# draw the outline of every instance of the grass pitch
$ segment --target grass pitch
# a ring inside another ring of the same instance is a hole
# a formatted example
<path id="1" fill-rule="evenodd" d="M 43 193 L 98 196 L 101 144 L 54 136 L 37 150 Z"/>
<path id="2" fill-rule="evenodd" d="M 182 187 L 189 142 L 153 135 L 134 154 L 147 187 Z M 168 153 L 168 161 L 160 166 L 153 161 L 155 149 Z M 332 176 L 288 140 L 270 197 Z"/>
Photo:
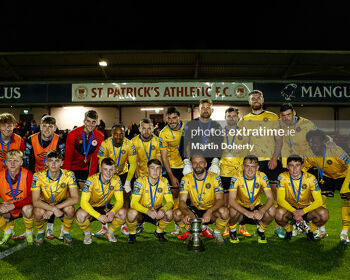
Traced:
<path id="1" fill-rule="evenodd" d="M 339 243 L 339 236 L 341 229 L 341 203 L 338 192 L 334 198 L 327 198 L 327 206 L 330 212 L 330 219 L 326 226 L 329 236 L 324 240 L 312 242 L 307 240 L 305 235 L 300 235 L 292 238 L 289 242 L 278 239 L 273 233 L 274 228 L 273 224 L 266 230 L 267 244 L 258 244 L 256 235 L 249 238 L 239 236 L 240 244 L 231 244 L 227 238 L 225 246 L 217 246 L 214 240 L 204 239 L 206 251 L 199 253 L 189 252 L 183 242 L 167 234 L 168 243 L 160 244 L 153 234 L 155 227 L 149 224 L 145 224 L 145 232 L 138 236 L 136 244 L 131 245 L 127 244 L 127 238 L 118 231 L 116 235 L 118 243 L 109 243 L 105 237 L 93 238 L 92 245 L 83 245 L 83 235 L 75 222 L 72 229 L 73 245 L 69 246 L 57 239 L 51 240 L 46 239 L 43 245 L 39 247 L 26 247 L 0 260 L 0 279 L 34 279 L 38 280 L 51 279 L 95 279 L 212 279 L 308 279 L 350 279 L 350 248 Z M 0 252 L 10 249 L 24 241 L 15 241 L 11 240 L 8 245 L 0 247 Z M 16 231 L 21 233 L 25 230 L 21 219 L 16 222 Z M 55 225 L 55 235 L 58 236 L 60 231 L 60 221 L 56 218 Z M 99 222 L 93 222 L 91 231 L 96 232 L 100 227 Z M 256 230 L 255 226 L 247 225 L 247 229 L 252 233 Z M 173 231 L 174 223 L 167 228 L 167 232 Z"/>

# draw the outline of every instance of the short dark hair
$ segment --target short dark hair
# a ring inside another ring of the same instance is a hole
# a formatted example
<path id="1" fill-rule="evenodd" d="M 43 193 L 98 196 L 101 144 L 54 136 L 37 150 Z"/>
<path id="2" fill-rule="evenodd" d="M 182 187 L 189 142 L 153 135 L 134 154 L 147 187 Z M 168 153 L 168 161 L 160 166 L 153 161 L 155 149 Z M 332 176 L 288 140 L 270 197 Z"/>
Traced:
<path id="1" fill-rule="evenodd" d="M 103 164 L 110 166 L 113 166 L 115 163 L 113 159 L 107 157 L 105 158 L 101 161 L 101 168 Z"/>
<path id="2" fill-rule="evenodd" d="M 48 158 L 46 159 L 53 158 L 57 158 L 63 160 L 64 157 L 63 156 L 61 152 L 57 150 L 52 150 L 48 152 L 46 157 Z"/>
<path id="3" fill-rule="evenodd" d="M 88 117 L 92 119 L 93 119 L 97 120 L 98 118 L 98 113 L 94 110 L 90 110 L 86 112 L 85 113 L 85 119 Z"/>
<path id="4" fill-rule="evenodd" d="M 155 164 L 161 166 L 162 166 L 162 164 L 160 160 L 156 159 L 152 159 L 147 162 L 147 166 L 148 168 L 151 164 Z"/>
<path id="5" fill-rule="evenodd" d="M 225 110 L 225 116 L 227 113 L 236 112 L 238 115 L 239 111 L 237 108 L 234 107 L 230 107 Z"/>
<path id="6" fill-rule="evenodd" d="M 192 155 L 191 156 L 190 160 L 193 161 L 191 160 L 195 157 L 203 157 L 205 159 L 206 158 L 202 152 L 198 151 L 197 151 Z"/>
<path id="7" fill-rule="evenodd" d="M 174 113 L 178 115 L 179 117 L 180 115 L 180 113 L 176 107 L 169 107 L 166 112 L 166 115 L 174 114 Z"/>
<path id="8" fill-rule="evenodd" d="M 322 130 L 318 129 L 314 130 L 311 130 L 306 134 L 306 138 L 307 142 L 310 142 L 311 139 L 315 137 L 319 138 L 320 139 L 322 143 L 324 143 L 328 141 L 328 137 L 326 135 Z"/>
<path id="9" fill-rule="evenodd" d="M 56 125 L 56 120 L 53 116 L 47 115 L 46 115 L 42 117 L 41 122 L 41 123 L 50 124 Z"/>
<path id="10" fill-rule="evenodd" d="M 263 92 L 259 90 L 253 90 L 249 92 L 248 96 L 251 96 L 253 94 L 260 94 L 263 98 Z"/>
<path id="11" fill-rule="evenodd" d="M 287 164 L 288 166 L 289 162 L 293 161 L 300 162 L 302 165 L 304 161 L 303 161 L 302 157 L 296 154 L 292 154 L 294 155 L 290 155 L 287 159 Z"/>
<path id="12" fill-rule="evenodd" d="M 117 123 L 119 124 L 114 124 L 111 129 L 112 132 L 115 128 L 120 128 L 124 130 L 125 132 L 125 126 L 123 124 Z"/>
<path id="13" fill-rule="evenodd" d="M 152 120 L 148 118 L 143 118 L 142 120 L 141 118 L 140 125 L 140 127 L 142 123 L 149 124 L 153 124 Z"/>
<path id="14" fill-rule="evenodd" d="M 250 162 L 254 162 L 258 164 L 259 164 L 259 161 L 257 156 L 253 155 L 248 155 L 244 157 L 243 164 L 247 161 L 249 160 Z"/>
<path id="15" fill-rule="evenodd" d="M 294 111 L 294 109 L 291 103 L 285 103 L 281 105 L 280 109 L 280 113 L 284 112 L 288 110 L 290 110 Z"/>
<path id="16" fill-rule="evenodd" d="M 208 103 L 212 105 L 213 105 L 213 101 L 209 98 L 204 98 L 200 100 L 200 105 L 202 105 L 204 103 Z"/>

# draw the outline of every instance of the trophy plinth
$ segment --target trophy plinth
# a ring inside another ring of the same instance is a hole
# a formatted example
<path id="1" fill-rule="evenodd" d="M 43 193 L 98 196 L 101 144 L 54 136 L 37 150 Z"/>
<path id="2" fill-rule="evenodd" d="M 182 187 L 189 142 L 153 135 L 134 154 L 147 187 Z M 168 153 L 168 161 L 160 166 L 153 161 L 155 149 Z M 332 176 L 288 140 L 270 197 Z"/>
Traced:
<path id="1" fill-rule="evenodd" d="M 191 220 L 191 224 L 190 233 L 191 233 L 189 237 L 188 244 L 188 250 L 191 251 L 197 252 L 201 252 L 205 250 L 203 242 L 200 235 L 201 231 L 201 219 L 197 218 L 195 218 Z"/>

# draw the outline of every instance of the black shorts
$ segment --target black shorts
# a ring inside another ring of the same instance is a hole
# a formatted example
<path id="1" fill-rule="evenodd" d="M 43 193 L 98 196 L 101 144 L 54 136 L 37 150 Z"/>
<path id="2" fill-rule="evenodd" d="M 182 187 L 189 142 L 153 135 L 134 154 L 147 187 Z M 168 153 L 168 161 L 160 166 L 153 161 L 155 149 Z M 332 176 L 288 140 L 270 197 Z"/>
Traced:
<path id="1" fill-rule="evenodd" d="M 9 221 L 11 221 L 15 220 L 19 218 L 22 218 L 23 216 L 21 211 L 19 215 L 19 216 L 16 217 L 12 216 L 11 212 L 10 211 L 10 216 Z"/>
<path id="2" fill-rule="evenodd" d="M 196 217 L 201 218 L 202 218 L 204 214 L 205 214 L 207 210 L 201 210 L 192 205 L 187 207 L 189 208 L 189 210 L 194 213 Z M 206 225 L 212 223 L 211 221 L 207 223 L 203 223 Z"/>
<path id="3" fill-rule="evenodd" d="M 128 172 L 125 173 L 117 176 L 121 177 L 120 178 L 123 186 L 125 185 L 126 177 L 127 179 Z"/>
<path id="4" fill-rule="evenodd" d="M 81 182 L 84 183 L 85 183 L 85 182 L 89 175 L 89 171 L 87 170 L 73 170 L 74 173 L 76 178 L 77 183 Z"/>
<path id="5" fill-rule="evenodd" d="M 318 170 L 316 168 L 313 168 L 308 170 L 308 172 L 312 174 L 318 179 L 318 183 L 322 193 L 322 195 L 327 195 L 327 193 L 332 192 L 333 192 L 336 190 L 340 190 L 345 179 L 346 178 L 342 178 L 334 179 L 324 176 L 323 177 L 324 183 L 322 183 L 320 182 L 321 178 L 320 178 Z"/>
<path id="6" fill-rule="evenodd" d="M 247 224 L 251 224 L 254 225 L 258 224 L 256 220 L 249 218 L 243 214 L 243 218 L 241 222 L 239 224 L 243 225 Z M 263 205 L 260 205 L 256 206 L 253 210 L 249 208 L 245 207 L 244 208 L 251 212 L 253 212 L 255 210 L 259 210 L 262 206 Z M 274 207 L 273 205 L 272 207 Z"/>
<path id="7" fill-rule="evenodd" d="M 171 170 L 176 179 L 181 183 L 181 181 L 183 177 L 183 168 L 171 168 Z M 171 184 L 170 178 L 167 173 L 165 173 L 164 177 L 167 178 L 168 181 L 171 186 Z M 170 187 L 173 188 L 175 187 Z"/>
<path id="8" fill-rule="evenodd" d="M 113 205 L 109 204 L 107 206 L 108 210 L 106 213 L 105 208 L 107 207 L 103 206 L 97 207 L 93 207 L 93 209 L 102 215 L 104 215 L 113 208 Z M 97 220 L 97 219 L 91 216 L 90 222 L 92 222 L 96 220 Z"/>
<path id="9" fill-rule="evenodd" d="M 264 160 L 266 161 L 259 161 L 259 171 L 260 171 L 266 174 L 269 180 L 270 184 L 277 184 L 278 182 L 278 178 L 279 174 L 283 172 L 283 168 L 280 160 L 277 161 L 277 165 L 275 169 L 271 170 L 268 166 L 268 160 Z"/>
<path id="10" fill-rule="evenodd" d="M 147 222 L 152 224 L 158 226 L 158 223 L 159 221 L 155 219 L 153 219 L 146 214 L 142 213 L 141 212 L 142 220 L 141 219 L 140 223 Z M 154 209 L 157 211 L 162 207 L 157 208 L 159 209 Z"/>
<path id="11" fill-rule="evenodd" d="M 230 186 L 232 177 L 220 177 L 221 179 L 222 184 L 224 192 L 224 193 L 228 193 L 229 191 Z"/>

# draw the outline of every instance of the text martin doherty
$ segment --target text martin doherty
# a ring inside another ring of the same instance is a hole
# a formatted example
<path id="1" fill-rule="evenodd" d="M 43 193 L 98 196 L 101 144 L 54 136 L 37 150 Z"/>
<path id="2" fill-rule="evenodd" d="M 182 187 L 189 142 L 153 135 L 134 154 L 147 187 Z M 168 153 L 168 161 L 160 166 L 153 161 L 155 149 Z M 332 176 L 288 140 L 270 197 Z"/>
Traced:
<path id="1" fill-rule="evenodd" d="M 240 145 L 234 144 L 231 145 L 226 143 L 221 143 L 220 147 L 218 144 L 212 143 L 208 143 L 204 144 L 200 143 L 193 143 L 192 141 L 191 145 L 191 149 L 194 150 L 199 150 L 203 151 L 208 150 L 219 150 L 220 148 L 223 150 L 229 149 L 230 150 L 249 150 L 250 152 L 254 149 L 254 145 L 248 144 L 238 144 Z"/>

